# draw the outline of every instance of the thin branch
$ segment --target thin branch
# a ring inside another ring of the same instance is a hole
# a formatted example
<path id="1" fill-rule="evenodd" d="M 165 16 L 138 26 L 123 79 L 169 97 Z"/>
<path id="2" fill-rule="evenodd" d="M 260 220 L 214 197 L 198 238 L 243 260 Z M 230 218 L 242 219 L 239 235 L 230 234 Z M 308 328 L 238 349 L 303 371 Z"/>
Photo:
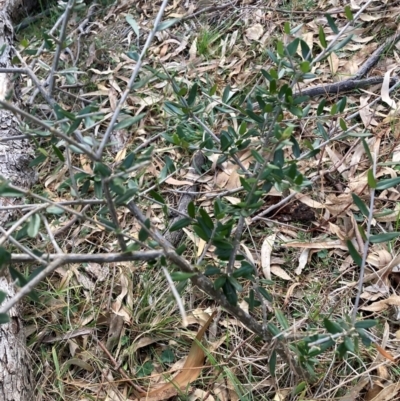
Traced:
<path id="1" fill-rule="evenodd" d="M 57 46 L 54 56 L 52 66 L 48 80 L 49 84 L 48 93 L 51 98 L 54 88 L 55 78 L 55 74 L 58 68 L 58 64 L 60 59 L 60 56 L 62 51 L 69 19 L 75 4 L 75 0 L 69 0 L 66 7 L 65 11 L 63 15 L 63 19 Z"/>
<path id="2" fill-rule="evenodd" d="M 31 114 L 22 110 L 7 102 L 0 100 L 0 106 L 5 109 L 10 111 L 17 115 L 18 114 L 31 121 L 48 130 L 52 134 L 61 138 L 66 141 L 69 145 L 73 145 L 82 151 L 90 158 L 95 161 L 100 161 L 94 153 L 89 149 L 83 145 L 75 141 L 68 136 L 62 132 L 48 125 L 41 120 L 37 118 Z M 26 135 L 31 136 L 28 132 Z"/>
<path id="3" fill-rule="evenodd" d="M 29 281 L 26 285 L 22 287 L 18 293 L 14 295 L 11 299 L 0 307 L 0 313 L 6 313 L 26 295 L 30 293 L 37 284 L 39 283 L 61 265 L 64 263 L 64 256 L 57 255 L 57 258 L 53 261 L 43 270 Z"/>
<path id="4" fill-rule="evenodd" d="M 369 245 L 369 239 L 371 231 L 371 227 L 373 218 L 375 197 L 375 188 L 370 188 L 370 198 L 369 213 L 367 222 L 366 239 L 364 244 L 364 248 L 362 258 L 360 269 L 358 288 L 356 298 L 354 304 L 354 308 L 352 314 L 352 322 L 354 327 L 356 319 L 359 305 L 362 292 L 363 285 L 365 272 L 365 267 L 368 253 Z M 373 160 L 372 172 L 373 170 L 373 176 L 376 177 L 376 162 L 377 156 L 374 151 L 372 154 Z"/>
<path id="5" fill-rule="evenodd" d="M 122 253 L 108 253 L 100 254 L 102 253 L 90 254 L 65 254 L 64 257 L 63 264 L 82 263 L 86 262 L 99 263 L 109 263 L 127 261 L 149 261 L 159 259 L 164 253 L 160 250 L 152 250 L 150 251 L 141 251 Z M 27 263 L 36 260 L 31 256 L 23 254 L 15 254 L 14 252 L 11 256 L 11 262 L 16 263 Z M 53 261 L 61 256 L 58 254 L 43 254 L 40 262 L 47 261 Z"/>
<path id="6" fill-rule="evenodd" d="M 166 7 L 168 3 L 168 0 L 163 0 L 154 22 L 154 26 L 149 35 L 144 46 L 128 83 L 127 87 L 122 95 L 120 100 L 117 105 L 108 127 L 99 146 L 97 153 L 97 157 L 101 159 L 104 149 L 108 142 L 111 134 L 113 130 L 123 106 L 130 93 L 141 68 L 143 59 L 157 31 Z"/>

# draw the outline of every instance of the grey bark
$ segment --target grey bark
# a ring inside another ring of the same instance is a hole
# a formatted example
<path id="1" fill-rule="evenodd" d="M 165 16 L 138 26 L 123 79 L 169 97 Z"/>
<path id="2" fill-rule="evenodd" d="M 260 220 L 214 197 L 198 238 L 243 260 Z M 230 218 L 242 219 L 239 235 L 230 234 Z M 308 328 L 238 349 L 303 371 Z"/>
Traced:
<path id="1" fill-rule="evenodd" d="M 10 323 L 0 325 L 0 401 L 27 401 L 33 399 L 32 363 L 29 358 L 29 353 L 25 345 L 25 335 L 18 305 L 9 311 Z M 28 166 L 33 152 L 27 140 L 15 140 L 13 141 L 0 142 L 0 176 L 10 182 L 27 189 L 35 180 L 35 172 Z M 0 58 L 0 68 L 12 68 L 10 61 L 12 57 L 11 48 L 14 38 L 12 22 L 24 17 L 29 10 L 33 8 L 34 1 L 13 0 L 8 1 L 3 0 L 0 6 L 0 48 L 5 44 L 5 49 Z M 0 138 L 21 135 L 18 119 L 11 113 L 5 110 L 0 110 Z M 15 293 L 15 289 L 7 272 L 3 269 L 0 273 L 0 290 L 7 294 L 6 303 Z M 2 73 L 0 77 L 0 100 L 6 99 L 13 87 L 10 75 Z M 6 222 L 12 218 L 12 212 L 0 212 L 0 226 L 4 227 Z M 0 198 L 0 206 L 18 203 L 18 199 Z"/>

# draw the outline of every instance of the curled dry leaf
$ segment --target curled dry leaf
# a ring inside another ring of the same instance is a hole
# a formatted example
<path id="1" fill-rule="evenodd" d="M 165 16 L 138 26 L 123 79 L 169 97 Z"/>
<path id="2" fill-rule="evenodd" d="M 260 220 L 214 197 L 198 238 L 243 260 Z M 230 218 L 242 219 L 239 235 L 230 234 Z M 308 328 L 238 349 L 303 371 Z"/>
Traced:
<path id="1" fill-rule="evenodd" d="M 262 35 L 264 31 L 263 26 L 260 24 L 256 24 L 247 29 L 245 34 L 246 36 L 249 40 L 258 41 Z"/>
<path id="2" fill-rule="evenodd" d="M 400 296 L 396 295 L 392 295 L 386 299 L 372 303 L 371 305 L 361 307 L 360 309 L 367 311 L 374 312 L 380 312 L 387 309 L 390 306 L 400 306 Z"/>
<path id="3" fill-rule="evenodd" d="M 179 389 L 183 390 L 187 388 L 190 383 L 197 379 L 200 374 L 204 364 L 205 354 L 202 348 L 199 344 L 203 337 L 205 332 L 211 323 L 216 313 L 215 311 L 209 318 L 205 325 L 201 328 L 192 344 L 191 348 L 181 371 L 169 382 L 157 388 L 152 388 L 145 394 L 140 394 L 140 400 L 146 401 L 153 400 L 165 400 L 177 394 Z"/>

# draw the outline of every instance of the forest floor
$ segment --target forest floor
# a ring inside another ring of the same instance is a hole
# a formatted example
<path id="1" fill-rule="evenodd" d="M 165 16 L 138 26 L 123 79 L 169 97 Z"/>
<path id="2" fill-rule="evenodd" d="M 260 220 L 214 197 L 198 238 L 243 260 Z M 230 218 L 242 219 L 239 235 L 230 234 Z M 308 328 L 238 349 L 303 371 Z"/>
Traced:
<path id="1" fill-rule="evenodd" d="M 271 348 L 194 287 L 187 287 L 181 297 L 188 317 L 184 322 L 163 270 L 146 263 L 121 262 L 106 264 L 89 263 L 60 268 L 38 287 L 39 302 L 25 303 L 27 343 L 33 355 L 39 400 L 134 400 L 133 387 L 148 389 L 166 381 L 166 375 L 183 367 L 198 331 L 217 307 L 218 312 L 205 336 L 206 360 L 197 381 L 187 377 L 187 390 L 174 399 L 220 401 L 237 400 L 399 400 L 400 369 L 394 361 L 400 353 L 398 270 L 364 284 L 358 315 L 379 321 L 371 331 L 374 345 L 357 347 L 340 358 L 337 344 L 315 357 L 316 381 L 296 378 L 278 358 L 274 378 L 270 373 Z M 345 321 L 352 315 L 360 271 L 345 242 L 350 238 L 361 255 L 365 245 L 358 227 L 366 221 L 353 201 L 352 192 L 368 204 L 368 172 L 371 167 L 370 151 L 376 159 L 376 177 L 396 178 L 400 169 L 400 133 L 396 111 L 400 93 L 388 91 L 388 79 L 399 70 L 400 46 L 391 47 L 369 74 L 387 79 L 381 84 L 343 94 L 311 98 L 307 106 L 310 117 L 298 118 L 288 114 L 284 117 L 295 125 L 295 137 L 302 150 L 327 141 L 317 157 L 298 161 L 299 169 L 313 185 L 294 195 L 280 208 L 256 219 L 251 216 L 240 247 L 258 268 L 274 301 L 268 303 L 268 319 L 287 333 L 288 348 L 305 333 L 324 333 L 323 316 Z M 167 6 L 163 19 L 172 25 L 157 33 L 146 55 L 138 82 L 124 106 L 133 115 L 146 114 L 137 127 L 119 130 L 109 156 L 110 166 L 118 162 L 139 145 L 154 146 L 152 162 L 137 177 L 150 220 L 162 232 L 168 225 L 161 204 L 147 202 L 154 187 L 169 206 L 176 207 L 188 181 L 187 175 L 193 153 L 190 144 L 201 141 L 204 133 L 195 128 L 180 135 L 174 110 L 174 94 L 168 75 L 181 85 L 198 84 L 202 91 L 207 125 L 217 135 L 230 127 L 237 131 L 240 125 L 234 102 L 235 96 L 249 98 L 267 83 L 261 72 L 273 68 L 267 50 L 275 51 L 278 41 L 285 45 L 298 36 L 317 54 L 335 36 L 327 13 L 339 30 L 349 23 L 348 5 L 354 16 L 368 1 L 316 0 L 251 1 L 174 0 Z M 72 40 L 60 57 L 62 69 L 58 77 L 57 102 L 68 112 L 96 103 L 103 117 L 111 115 L 133 71 L 136 54 L 144 45 L 162 1 L 128 0 L 103 4 L 94 11 L 89 29 L 82 33 L 78 28 L 88 12 L 88 6 L 72 15 L 66 32 Z M 351 76 L 386 39 L 396 33 L 400 12 L 400 1 L 375 0 L 368 3 L 351 28 L 352 40 L 313 67 L 314 78 L 299 83 L 297 90 L 344 80 Z M 216 169 L 216 159 L 209 155 L 210 169 L 202 175 L 195 204 L 209 210 L 216 195 L 224 193 L 224 200 L 234 205 L 241 201 L 239 166 L 229 161 Z M 116 246 L 115 238 L 101 227 L 88 223 L 68 226 L 61 234 L 60 246 L 65 252 L 110 253 Z M 34 190 L 57 201 L 70 200 L 70 193 L 62 190 L 67 170 L 42 151 L 35 160 L 40 179 Z M 378 192 L 374 203 L 374 233 L 398 232 L 400 191 L 396 187 Z M 19 51 L 27 64 L 32 62 L 30 51 L 51 40 L 50 31 L 61 12 L 55 7 L 39 21 L 17 33 Z M 378 272 L 394 261 L 399 243 L 397 238 L 369 245 L 366 273 Z M 186 257 L 201 255 L 207 244 L 185 228 Z M 35 72 L 38 76 L 51 65 L 55 53 L 49 44 L 36 63 Z M 266 209 L 288 196 L 290 189 L 273 188 L 264 199 Z M 137 238 L 140 228 L 127 211 L 118 216 L 124 229 Z M 346 104 L 339 117 L 319 119 L 317 111 L 328 111 L 346 95 Z M 33 83 L 26 79 L 21 80 L 22 101 L 27 102 L 33 93 Z M 335 135 L 341 117 L 353 129 L 348 136 Z M 251 152 L 245 149 L 237 155 L 247 169 L 253 162 Z M 84 155 L 75 160 L 82 172 L 92 172 Z M 168 396 L 157 391 L 146 399 L 161 400 Z M 96 135 L 104 129 L 107 117 L 95 127 Z M 248 312 L 248 303 L 239 295 L 239 305 Z M 167 167 L 171 161 L 177 168 L 171 175 Z M 40 104 L 35 103 L 36 112 L 46 114 Z M 211 247 L 206 254 L 211 261 L 214 256 Z M 251 312 L 261 320 L 261 312 Z M 291 33 L 284 28 L 289 22 Z"/>

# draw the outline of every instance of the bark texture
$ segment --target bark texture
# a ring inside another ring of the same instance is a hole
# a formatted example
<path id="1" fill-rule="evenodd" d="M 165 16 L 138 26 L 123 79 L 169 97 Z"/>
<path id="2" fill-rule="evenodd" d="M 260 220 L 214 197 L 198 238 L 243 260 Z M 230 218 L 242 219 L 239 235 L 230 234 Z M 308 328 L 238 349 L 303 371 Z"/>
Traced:
<path id="1" fill-rule="evenodd" d="M 0 325 L 0 401 L 26 401 L 34 399 L 33 394 L 32 365 L 29 358 L 29 353 L 25 346 L 25 335 L 18 308 L 16 307 L 9 311 L 10 320 L 8 324 Z M 0 143 L 0 175 L 10 182 L 27 189 L 35 180 L 35 172 L 28 166 L 33 152 L 27 140 L 9 140 Z M 0 48 L 6 44 L 4 52 L 0 57 L 0 68 L 10 68 L 12 55 L 11 48 L 14 39 L 12 22 L 24 16 L 34 5 L 34 1 L 11 0 L 13 1 L 0 1 Z M 9 138 L 21 134 L 18 120 L 12 113 L 0 109 L 0 138 Z M 13 89 L 10 75 L 2 73 L 0 77 L 0 99 L 4 100 Z M 15 292 L 14 286 L 6 273 L 3 270 L 0 274 L 0 290 L 6 293 L 9 300 Z M 14 217 L 10 212 L 0 211 L 0 226 L 5 227 L 5 223 Z M 0 198 L 0 206 L 15 204 L 19 200 L 7 198 Z"/>

